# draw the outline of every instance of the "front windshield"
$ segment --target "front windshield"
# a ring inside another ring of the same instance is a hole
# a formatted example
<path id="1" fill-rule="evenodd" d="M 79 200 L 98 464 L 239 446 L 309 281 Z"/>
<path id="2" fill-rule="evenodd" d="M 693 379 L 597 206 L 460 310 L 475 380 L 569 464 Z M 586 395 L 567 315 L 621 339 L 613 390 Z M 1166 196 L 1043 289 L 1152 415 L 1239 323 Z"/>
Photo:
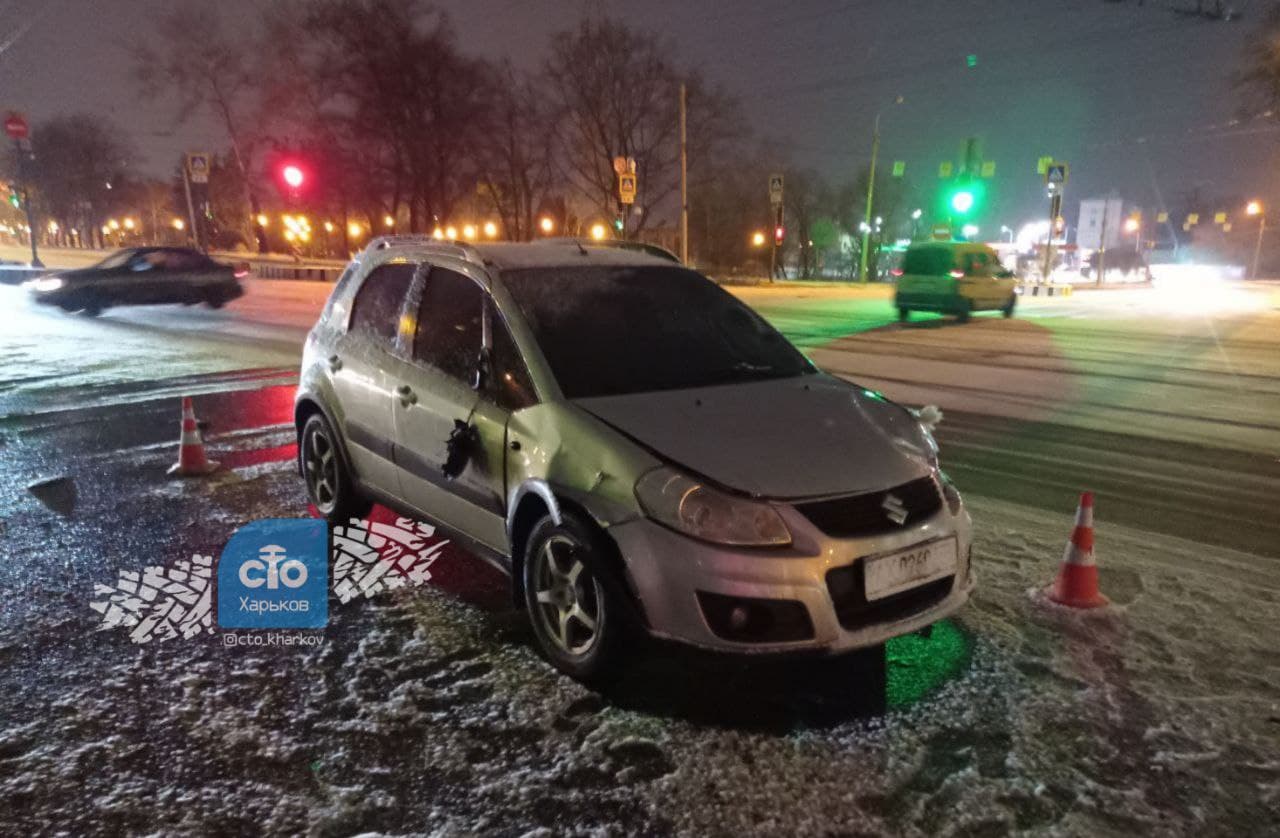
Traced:
<path id="1" fill-rule="evenodd" d="M 750 308 L 712 282 L 694 272 L 677 267 L 582 267 L 526 269 L 504 272 L 503 281 L 530 326 L 566 398 L 580 398 L 701 387 L 761 379 L 790 377 L 813 372 L 806 358 Z"/>
<path id="2" fill-rule="evenodd" d="M 136 251 L 131 249 L 118 250 L 94 266 L 98 268 L 108 269 L 122 267 L 135 255 Z"/>

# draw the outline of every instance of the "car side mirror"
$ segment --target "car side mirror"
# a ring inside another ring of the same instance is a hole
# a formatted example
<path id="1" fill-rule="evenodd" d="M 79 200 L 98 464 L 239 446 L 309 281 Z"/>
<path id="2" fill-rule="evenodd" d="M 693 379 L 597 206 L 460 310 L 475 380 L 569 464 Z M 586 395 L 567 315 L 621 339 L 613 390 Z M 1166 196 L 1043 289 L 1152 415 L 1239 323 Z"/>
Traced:
<path id="1" fill-rule="evenodd" d="M 151 263 L 144 259 L 138 259 L 129 263 L 129 269 L 134 272 L 142 272 L 151 269 L 152 265 Z"/>

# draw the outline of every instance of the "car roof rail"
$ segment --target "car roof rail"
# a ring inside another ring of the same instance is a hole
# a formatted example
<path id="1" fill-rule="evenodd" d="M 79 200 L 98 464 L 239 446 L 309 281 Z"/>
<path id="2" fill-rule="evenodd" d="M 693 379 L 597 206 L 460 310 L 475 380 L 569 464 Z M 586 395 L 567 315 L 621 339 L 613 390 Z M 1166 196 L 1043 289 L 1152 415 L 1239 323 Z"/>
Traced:
<path id="1" fill-rule="evenodd" d="M 591 239 L 579 237 L 554 237 L 535 240 L 538 242 L 546 244 L 575 244 L 580 248 L 592 246 L 624 250 L 646 254 L 679 264 L 680 260 L 678 256 L 665 248 L 651 243 L 612 239 Z"/>
<path id="2" fill-rule="evenodd" d="M 372 251 L 403 247 L 410 247 L 429 250 L 456 257 L 478 264 L 483 264 L 484 260 L 476 249 L 468 243 L 454 240 L 443 240 L 424 234 L 394 234 L 374 237 L 366 246 L 365 251 Z"/>

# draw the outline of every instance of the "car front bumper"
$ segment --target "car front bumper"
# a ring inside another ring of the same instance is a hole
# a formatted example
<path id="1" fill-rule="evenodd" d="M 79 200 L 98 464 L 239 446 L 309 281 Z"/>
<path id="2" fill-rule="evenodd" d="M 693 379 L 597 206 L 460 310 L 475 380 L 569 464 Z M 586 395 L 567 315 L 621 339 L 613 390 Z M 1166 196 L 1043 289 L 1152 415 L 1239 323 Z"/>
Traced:
<path id="1" fill-rule="evenodd" d="M 971 566 L 971 521 L 963 507 L 953 516 L 945 504 L 933 517 L 889 534 L 847 539 L 827 537 L 793 507 L 778 507 L 794 537 L 791 547 L 763 549 L 723 547 L 696 541 L 642 517 L 611 527 L 609 531 L 619 547 L 652 635 L 711 650 L 749 654 L 770 654 L 811 651 L 837 653 L 880 644 L 891 638 L 919 630 L 959 610 L 968 600 L 976 582 Z M 861 586 L 861 564 L 868 559 L 949 538 L 956 539 L 957 563 L 955 575 L 867 605 L 875 607 L 860 615 L 842 595 L 839 608 L 828 573 L 842 570 L 845 579 L 856 573 Z M 705 602 L 705 595 L 719 595 L 722 601 L 782 601 L 802 604 L 812 627 L 811 637 L 789 640 L 736 640 L 712 629 Z"/>

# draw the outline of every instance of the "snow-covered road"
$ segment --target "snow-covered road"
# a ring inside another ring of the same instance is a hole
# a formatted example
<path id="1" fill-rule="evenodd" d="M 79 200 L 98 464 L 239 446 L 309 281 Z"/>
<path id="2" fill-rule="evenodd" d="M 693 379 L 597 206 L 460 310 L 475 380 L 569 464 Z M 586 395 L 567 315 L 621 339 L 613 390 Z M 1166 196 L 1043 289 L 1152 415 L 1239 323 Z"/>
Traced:
<path id="1" fill-rule="evenodd" d="M 1280 315 L 1271 286 L 1240 286 L 1222 306 L 1191 312 L 1154 289 L 1079 293 L 1069 299 L 1027 300 L 1013 322 L 983 316 L 964 326 L 936 318 L 896 325 L 883 288 L 735 288 L 826 367 L 910 403 L 940 402 L 948 413 L 939 432 L 945 465 L 963 487 L 976 524 L 975 564 L 981 583 L 972 605 L 930 635 L 893 641 L 886 689 L 872 694 L 846 661 L 751 667 L 658 648 L 615 688 L 596 694 L 555 675 L 534 653 L 528 631 L 488 566 L 450 547 L 434 562 L 429 586 L 337 605 L 319 648 L 225 649 L 212 637 L 134 645 L 122 631 L 95 632 L 94 589 L 128 572 L 215 552 L 248 519 L 306 514 L 287 425 L 300 340 L 329 288 L 311 283 L 257 282 L 225 311 L 174 308 L 110 311 L 97 321 L 32 309 L 18 289 L 0 286 L 0 635 L 0 833 L 264 833 L 607 834 L 1188 835 L 1280 834 L 1280 656 L 1272 639 L 1280 619 L 1280 461 Z M 1063 612 L 1029 593 L 1053 579 L 1079 489 L 1098 489 L 1098 562 L 1113 607 L 1089 616 Z M 189 392 L 212 425 L 209 445 L 230 471 L 210 482 L 165 481 L 177 430 L 176 395 Z M 24 491 L 32 479 L 68 474 L 80 490 L 73 518 L 60 519 Z"/>

